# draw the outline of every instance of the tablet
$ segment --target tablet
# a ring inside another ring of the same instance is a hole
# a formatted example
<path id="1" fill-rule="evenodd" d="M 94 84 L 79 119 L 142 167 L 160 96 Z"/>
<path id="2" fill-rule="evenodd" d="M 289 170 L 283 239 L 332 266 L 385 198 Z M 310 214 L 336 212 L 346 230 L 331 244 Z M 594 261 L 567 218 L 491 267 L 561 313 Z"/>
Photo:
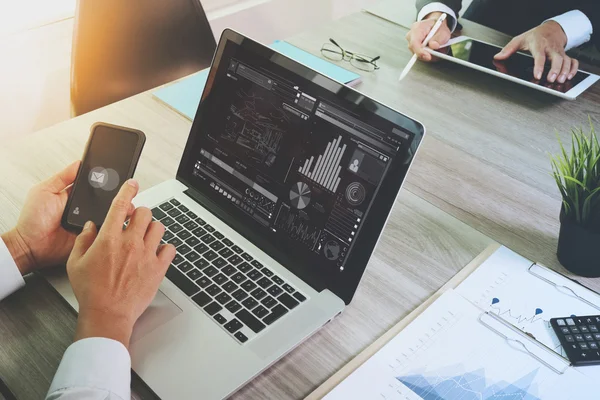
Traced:
<path id="1" fill-rule="evenodd" d="M 534 60 L 530 55 L 522 53 L 516 53 L 506 60 L 502 61 L 494 60 L 494 56 L 503 48 L 465 36 L 461 36 L 452 39 L 437 51 L 427 48 L 430 53 L 440 58 L 447 60 L 491 74 L 566 99 L 573 100 L 598 80 L 599 76 L 580 70 L 573 78 L 562 84 L 557 82 L 551 83 L 545 79 L 551 65 L 547 64 L 541 80 L 537 80 L 533 76 Z"/>

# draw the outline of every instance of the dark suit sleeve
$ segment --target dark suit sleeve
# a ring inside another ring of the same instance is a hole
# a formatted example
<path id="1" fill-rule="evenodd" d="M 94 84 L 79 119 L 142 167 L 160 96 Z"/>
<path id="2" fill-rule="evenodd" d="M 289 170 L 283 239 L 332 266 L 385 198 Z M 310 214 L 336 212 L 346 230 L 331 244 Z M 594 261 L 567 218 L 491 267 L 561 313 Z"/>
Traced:
<path id="1" fill-rule="evenodd" d="M 416 3 L 417 15 L 422 8 L 431 3 L 441 3 L 447 6 L 452 9 L 457 17 L 458 18 L 460 10 L 462 6 L 462 0 L 417 0 Z"/>
<path id="2" fill-rule="evenodd" d="M 578 9 L 584 13 L 588 18 L 591 22 L 593 27 L 593 32 L 592 36 L 591 41 L 595 46 L 596 48 L 600 49 L 600 2 L 597 0 L 585 0 L 583 1 L 579 1 L 574 3 L 573 9 Z"/>
<path id="3" fill-rule="evenodd" d="M 462 0 L 417 0 L 416 3 L 417 13 L 425 6 L 431 3 L 440 3 L 444 4 L 453 10 L 458 17 L 458 15 L 460 10 L 462 6 Z"/>
<path id="4" fill-rule="evenodd" d="M 546 10 L 543 14 L 544 19 L 551 18 L 573 10 L 578 10 L 584 13 L 588 18 L 592 24 L 593 32 L 591 39 L 592 44 L 594 44 L 596 48 L 600 49 L 600 0 L 538 0 L 538 4 L 541 9 Z"/>

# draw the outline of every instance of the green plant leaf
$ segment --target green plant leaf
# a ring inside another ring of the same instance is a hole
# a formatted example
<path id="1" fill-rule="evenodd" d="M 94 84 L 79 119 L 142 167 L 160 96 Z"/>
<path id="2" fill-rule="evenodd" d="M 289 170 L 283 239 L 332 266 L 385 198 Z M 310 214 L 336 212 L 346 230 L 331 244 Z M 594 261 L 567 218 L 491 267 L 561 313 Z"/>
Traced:
<path id="1" fill-rule="evenodd" d="M 565 214 L 580 224 L 585 225 L 595 222 L 600 223 L 600 142 L 595 132 L 595 128 L 591 116 L 588 116 L 589 130 L 579 127 L 572 127 L 571 132 L 571 148 L 567 149 L 558 132 L 555 132 L 559 146 L 559 154 L 549 155 L 552 171 L 552 175 L 556 183 L 562 198 Z"/>
<path id="2" fill-rule="evenodd" d="M 586 186 L 580 181 L 573 177 L 569 176 L 563 176 L 563 178 L 567 181 L 572 182 L 580 187 L 585 189 Z"/>

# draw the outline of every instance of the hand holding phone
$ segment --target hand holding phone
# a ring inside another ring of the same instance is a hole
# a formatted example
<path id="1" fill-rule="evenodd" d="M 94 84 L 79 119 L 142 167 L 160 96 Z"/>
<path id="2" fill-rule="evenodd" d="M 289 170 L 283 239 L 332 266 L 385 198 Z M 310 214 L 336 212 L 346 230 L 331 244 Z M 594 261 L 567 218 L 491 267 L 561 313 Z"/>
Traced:
<path id="1" fill-rule="evenodd" d="M 91 132 L 75 182 L 62 218 L 62 226 L 66 229 L 73 231 L 80 232 L 87 221 L 93 221 L 98 228 L 102 225 L 112 202 L 122 184 L 132 177 L 134 173 L 145 142 L 145 135 L 141 131 L 103 123 L 96 123 L 91 127 Z"/>

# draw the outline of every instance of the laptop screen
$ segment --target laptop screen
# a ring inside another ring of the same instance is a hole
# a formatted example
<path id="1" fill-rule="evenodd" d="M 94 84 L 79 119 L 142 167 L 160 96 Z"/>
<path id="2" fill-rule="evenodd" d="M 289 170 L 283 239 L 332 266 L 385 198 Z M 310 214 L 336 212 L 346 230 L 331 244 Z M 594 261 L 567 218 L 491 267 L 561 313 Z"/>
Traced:
<path id="1" fill-rule="evenodd" d="M 210 88 L 204 94 L 186 153 L 189 162 L 182 162 L 183 173 L 190 177 L 194 188 L 221 209 L 228 220 L 246 228 L 246 237 L 282 264 L 319 287 L 329 287 L 330 280 L 342 278 L 352 266 L 347 262 L 352 255 L 369 249 L 359 247 L 361 235 L 374 235 L 364 232 L 365 223 L 372 215 L 386 210 L 374 210 L 375 201 L 395 165 L 397 181 L 402 181 L 415 148 L 415 133 L 383 116 L 396 113 L 353 92 L 353 101 L 317 83 L 321 79 L 332 87 L 332 82 L 311 71 L 311 79 L 287 69 L 272 59 L 284 57 L 274 53 L 274 57 L 266 58 L 232 41 L 227 41 L 209 77 Z"/>

